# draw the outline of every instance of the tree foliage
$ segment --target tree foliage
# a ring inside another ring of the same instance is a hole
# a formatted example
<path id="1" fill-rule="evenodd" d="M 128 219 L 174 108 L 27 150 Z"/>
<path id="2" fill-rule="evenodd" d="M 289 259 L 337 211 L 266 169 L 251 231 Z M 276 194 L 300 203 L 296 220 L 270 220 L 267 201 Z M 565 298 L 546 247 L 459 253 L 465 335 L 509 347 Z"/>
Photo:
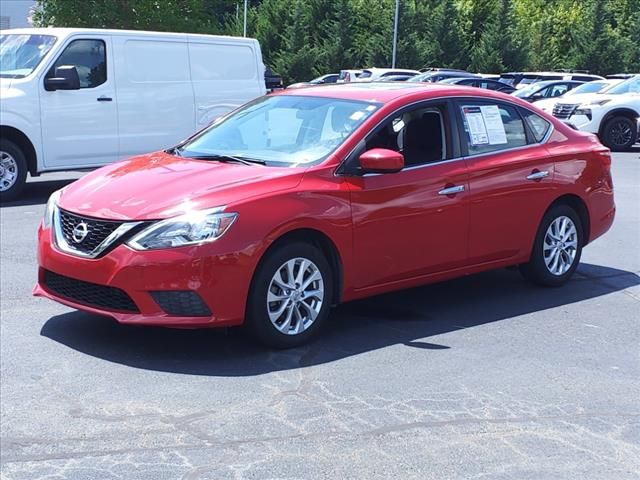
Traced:
<path id="1" fill-rule="evenodd" d="M 397 66 L 417 69 L 430 66 L 461 68 L 492 73 L 508 70 L 584 69 L 601 74 L 640 70 L 640 0 L 400 0 L 401 4 L 397 53 Z M 306 80 L 318 75 L 343 69 L 370 66 L 391 66 L 395 0 L 249 0 L 248 34 L 259 39 L 265 61 L 289 81 Z M 137 29 L 235 35 L 242 35 L 243 0 L 38 0 L 34 20 L 37 25 L 79 27 Z"/>

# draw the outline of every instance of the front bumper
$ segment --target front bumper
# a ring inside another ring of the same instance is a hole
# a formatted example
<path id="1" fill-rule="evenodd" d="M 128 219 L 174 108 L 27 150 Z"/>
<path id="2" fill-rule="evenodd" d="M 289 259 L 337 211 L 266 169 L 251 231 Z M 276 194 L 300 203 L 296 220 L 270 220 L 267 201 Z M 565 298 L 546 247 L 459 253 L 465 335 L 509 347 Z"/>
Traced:
<path id="1" fill-rule="evenodd" d="M 120 245 L 104 256 L 94 259 L 81 258 L 60 251 L 53 244 L 51 230 L 40 227 L 38 234 L 38 261 L 39 267 L 38 282 L 33 291 L 34 295 L 48 298 L 77 309 L 112 317 L 121 323 L 186 328 L 225 326 L 239 325 L 243 322 L 246 302 L 254 266 L 253 256 L 237 252 L 226 253 L 214 243 L 203 246 L 138 252 L 124 245 Z M 47 285 L 47 271 L 56 275 L 102 287 L 109 287 L 120 290 L 127 294 L 135 305 L 134 311 L 124 311 L 117 306 L 113 308 L 79 300 L 80 296 L 65 296 Z M 177 292 L 195 292 L 206 306 L 206 315 L 184 316 L 167 313 L 154 298 L 153 292 Z"/>

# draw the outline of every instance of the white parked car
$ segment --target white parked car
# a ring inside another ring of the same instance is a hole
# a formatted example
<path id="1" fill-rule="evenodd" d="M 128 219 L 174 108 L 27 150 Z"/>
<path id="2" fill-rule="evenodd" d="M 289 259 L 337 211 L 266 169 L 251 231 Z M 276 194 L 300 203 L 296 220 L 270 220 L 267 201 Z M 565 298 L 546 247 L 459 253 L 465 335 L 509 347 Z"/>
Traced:
<path id="1" fill-rule="evenodd" d="M 581 95 L 599 93 L 604 93 L 609 88 L 623 81 L 619 79 L 606 79 L 604 80 L 597 80 L 584 83 L 558 97 L 548 98 L 535 102 L 535 106 L 546 112 L 551 114 L 555 105 L 558 103 L 567 103 L 574 100 L 579 101 L 583 98 L 589 98 L 578 96 Z"/>
<path id="2" fill-rule="evenodd" d="M 553 115 L 580 130 L 596 134 L 600 137 L 601 141 L 613 151 L 625 151 L 638 141 L 640 110 L 640 75 L 636 75 L 608 89 L 604 93 L 586 94 L 574 97 L 565 102 L 557 102 L 553 109 Z"/>
<path id="3" fill-rule="evenodd" d="M 114 30 L 36 28 L 20 30 L 5 30 L 0 36 L 0 195 L 3 200 L 18 197 L 28 172 L 35 176 L 42 172 L 98 167 L 125 157 L 170 147 L 229 111 L 266 92 L 260 44 L 254 39 L 218 36 Z"/>
<path id="4" fill-rule="evenodd" d="M 378 81 L 385 77 L 389 76 L 404 75 L 409 75 L 413 76 L 421 74 L 418 70 L 405 69 L 378 68 L 371 68 L 367 69 L 363 69 L 361 74 L 354 80 L 351 81 L 358 82 L 369 82 Z"/>
<path id="5" fill-rule="evenodd" d="M 356 69 L 346 69 L 340 71 L 339 76 L 336 83 L 349 83 L 355 81 L 362 72 L 362 70 Z"/>

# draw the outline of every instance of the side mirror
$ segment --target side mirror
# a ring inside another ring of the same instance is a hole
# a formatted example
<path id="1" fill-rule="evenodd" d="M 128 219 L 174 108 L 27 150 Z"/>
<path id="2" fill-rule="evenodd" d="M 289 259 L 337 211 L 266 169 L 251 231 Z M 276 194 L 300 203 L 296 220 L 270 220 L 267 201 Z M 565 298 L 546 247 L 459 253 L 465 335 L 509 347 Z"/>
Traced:
<path id="1" fill-rule="evenodd" d="M 403 155 L 400 153 L 392 150 L 379 148 L 374 148 L 363 153 L 359 158 L 360 167 L 364 173 L 396 173 L 400 171 L 404 168 L 405 164 Z"/>
<path id="2" fill-rule="evenodd" d="M 530 97 L 530 101 L 534 102 L 540 100 L 541 100 L 544 98 L 543 94 L 539 93 L 536 93 Z"/>
<path id="3" fill-rule="evenodd" d="M 80 89 L 80 80 L 76 67 L 71 65 L 56 67 L 54 77 L 45 78 L 44 82 L 45 90 L 49 91 L 62 90 L 76 90 Z"/>

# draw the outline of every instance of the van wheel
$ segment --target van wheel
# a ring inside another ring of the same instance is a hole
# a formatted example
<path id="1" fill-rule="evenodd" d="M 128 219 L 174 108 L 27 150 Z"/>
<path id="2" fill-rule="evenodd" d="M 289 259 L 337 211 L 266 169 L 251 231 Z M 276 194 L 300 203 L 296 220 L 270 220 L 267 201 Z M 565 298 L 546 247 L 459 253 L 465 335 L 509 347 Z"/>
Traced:
<path id="1" fill-rule="evenodd" d="M 631 148 L 636 143 L 637 135 L 637 129 L 635 122 L 629 118 L 621 116 L 617 116 L 607 121 L 602 132 L 602 142 L 613 151 L 625 151 Z"/>
<path id="2" fill-rule="evenodd" d="M 537 284 L 552 287 L 558 287 L 567 282 L 573 274 L 579 264 L 584 240 L 582 225 L 578 215 L 569 205 L 558 205 L 549 210 L 542 220 L 537 233 L 530 260 L 527 264 L 521 265 L 520 270 L 525 278 Z"/>
<path id="3" fill-rule="evenodd" d="M 309 244 L 297 242 L 281 245 L 269 253 L 260 266 L 254 278 L 248 300 L 246 324 L 251 334 L 264 344 L 276 348 L 291 348 L 304 344 L 317 334 L 326 322 L 333 300 L 333 277 L 330 266 L 320 250 Z"/>
<path id="4" fill-rule="evenodd" d="M 4 202 L 16 199 L 20 194 L 26 181 L 27 171 L 27 164 L 26 159 L 21 149 L 15 144 L 9 140 L 4 139 L 0 139 L 0 200 Z"/>

